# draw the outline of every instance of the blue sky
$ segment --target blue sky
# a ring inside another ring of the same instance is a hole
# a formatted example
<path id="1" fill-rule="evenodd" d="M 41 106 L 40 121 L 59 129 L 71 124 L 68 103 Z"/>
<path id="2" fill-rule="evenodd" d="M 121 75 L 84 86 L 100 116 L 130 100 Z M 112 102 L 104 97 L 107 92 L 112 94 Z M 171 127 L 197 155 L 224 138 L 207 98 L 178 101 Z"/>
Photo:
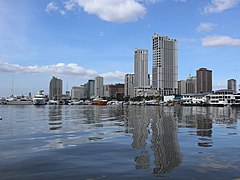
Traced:
<path id="1" fill-rule="evenodd" d="M 149 50 L 149 74 L 152 70 L 152 55 L 151 45 L 153 32 L 179 40 L 179 79 L 186 79 L 190 74 L 195 75 L 197 69 L 204 67 L 213 70 L 213 81 L 214 89 L 225 88 L 227 79 L 236 78 L 240 83 L 240 63 L 239 59 L 240 43 L 240 0 L 121 0 L 43 0 L 39 1 L 27 0 L 0 0 L 0 96 L 8 96 L 12 93 L 27 95 L 29 91 L 35 94 L 39 89 L 44 89 L 48 95 L 48 85 L 52 76 L 56 76 L 64 80 L 64 90 L 70 90 L 72 86 L 84 84 L 87 80 L 99 75 L 104 76 L 105 84 L 123 82 L 124 74 L 133 72 L 133 52 L 135 48 L 145 48 Z"/>

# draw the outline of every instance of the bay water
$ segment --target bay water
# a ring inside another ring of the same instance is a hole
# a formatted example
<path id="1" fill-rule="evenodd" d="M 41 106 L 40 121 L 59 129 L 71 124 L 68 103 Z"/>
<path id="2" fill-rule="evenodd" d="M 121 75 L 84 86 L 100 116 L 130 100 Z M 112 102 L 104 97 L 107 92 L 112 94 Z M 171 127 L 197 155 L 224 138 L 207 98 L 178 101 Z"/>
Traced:
<path id="1" fill-rule="evenodd" d="M 82 105 L 71 106 L 49 105 L 43 106 L 23 105 L 0 105 L 0 112 L 0 149 L 0 179 L 84 179 L 88 180 L 115 179 L 236 179 L 240 179 L 240 107 L 193 107 L 171 106 L 103 106 Z"/>

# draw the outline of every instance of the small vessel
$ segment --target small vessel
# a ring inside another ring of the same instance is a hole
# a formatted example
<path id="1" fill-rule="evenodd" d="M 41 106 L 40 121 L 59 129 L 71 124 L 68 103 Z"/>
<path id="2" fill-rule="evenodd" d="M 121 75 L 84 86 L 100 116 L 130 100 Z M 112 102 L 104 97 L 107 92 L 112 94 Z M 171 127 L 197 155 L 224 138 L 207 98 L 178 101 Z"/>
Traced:
<path id="1" fill-rule="evenodd" d="M 107 103 L 108 101 L 101 98 L 97 98 L 93 99 L 93 100 L 92 104 L 95 105 L 107 105 Z"/>
<path id="2" fill-rule="evenodd" d="M 83 100 L 77 101 L 78 100 L 74 100 L 72 101 L 71 101 L 70 105 L 83 105 L 84 103 L 84 101 Z"/>
<path id="3" fill-rule="evenodd" d="M 59 103 L 57 101 L 53 100 L 49 100 L 48 103 L 50 105 L 57 105 Z"/>
<path id="4" fill-rule="evenodd" d="M 12 96 L 9 98 L 7 98 L 5 103 L 3 104 L 10 105 L 32 105 L 32 101 L 28 98 L 23 96 L 16 97 Z"/>
<path id="5" fill-rule="evenodd" d="M 45 105 L 46 103 L 45 94 L 44 96 L 44 91 L 42 90 L 40 90 L 37 95 L 34 96 L 32 100 L 34 105 Z"/>

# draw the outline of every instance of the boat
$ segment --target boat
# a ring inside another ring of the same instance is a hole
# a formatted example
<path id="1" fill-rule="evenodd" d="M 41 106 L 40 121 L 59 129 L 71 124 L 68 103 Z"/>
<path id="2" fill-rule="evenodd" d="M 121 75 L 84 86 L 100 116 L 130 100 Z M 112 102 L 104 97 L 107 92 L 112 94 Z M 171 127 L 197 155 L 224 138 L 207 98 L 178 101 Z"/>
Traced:
<path id="1" fill-rule="evenodd" d="M 34 96 L 32 100 L 33 100 L 33 104 L 36 105 L 45 105 L 46 103 L 45 94 L 44 96 L 44 91 L 42 90 L 40 90 L 37 95 Z"/>
<path id="2" fill-rule="evenodd" d="M 93 99 L 92 105 L 93 104 L 94 105 L 103 105 L 101 106 L 106 105 L 107 105 L 107 103 L 108 101 L 101 98 L 97 98 Z"/>
<path id="3" fill-rule="evenodd" d="M 49 100 L 48 103 L 50 105 L 57 105 L 59 103 L 57 101 L 53 100 Z"/>
<path id="4" fill-rule="evenodd" d="M 16 97 L 12 96 L 9 98 L 7 98 L 5 103 L 3 104 L 10 105 L 32 105 L 32 101 L 28 98 L 23 96 Z"/>
<path id="5" fill-rule="evenodd" d="M 84 103 L 84 101 L 83 100 L 77 101 L 78 100 L 74 100 L 72 101 L 68 104 L 73 105 L 83 105 Z"/>

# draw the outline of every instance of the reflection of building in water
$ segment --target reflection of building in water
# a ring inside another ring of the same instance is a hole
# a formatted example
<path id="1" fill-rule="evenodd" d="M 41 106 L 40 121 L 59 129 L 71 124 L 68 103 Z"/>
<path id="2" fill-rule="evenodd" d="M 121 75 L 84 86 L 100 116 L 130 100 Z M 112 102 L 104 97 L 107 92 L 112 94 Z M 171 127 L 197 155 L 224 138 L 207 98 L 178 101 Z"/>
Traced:
<path id="1" fill-rule="evenodd" d="M 49 106 L 49 122 L 50 130 L 57 130 L 62 128 L 62 106 L 58 106 L 52 105 L 54 106 Z"/>
<path id="2" fill-rule="evenodd" d="M 198 146 L 205 147 L 211 147 L 213 143 L 211 138 L 212 136 L 212 119 L 209 118 L 208 115 L 201 115 L 197 116 L 197 135 L 200 136 L 198 144 Z"/>
<path id="3" fill-rule="evenodd" d="M 212 111 L 214 114 L 215 115 L 214 118 L 215 123 L 220 124 L 227 124 L 227 127 L 232 126 L 236 126 L 237 122 L 237 119 L 239 119 L 239 117 L 236 117 L 239 115 L 238 110 L 239 112 L 239 108 L 237 107 L 220 107 L 216 108 L 213 108 Z"/>
<path id="4" fill-rule="evenodd" d="M 154 174 L 156 174 L 168 172 L 179 165 L 182 161 L 182 156 L 178 142 L 177 135 L 178 132 L 176 123 L 174 118 L 173 115 L 163 113 L 159 113 L 154 115 L 152 125 L 152 147 L 151 147 L 153 151 L 155 159 L 154 164 L 155 162 L 155 167 L 153 171 Z"/>
<path id="5" fill-rule="evenodd" d="M 135 167 L 136 169 L 149 170 L 150 166 L 150 156 L 147 151 L 142 151 L 140 155 L 139 153 L 139 155 L 134 158 L 136 159 L 134 159 L 136 163 L 137 163 Z"/>
<path id="6" fill-rule="evenodd" d="M 149 169 L 150 165 L 150 156 L 147 151 L 146 148 L 147 141 L 146 143 L 146 141 L 149 133 L 148 128 L 150 121 L 148 118 L 148 109 L 144 107 L 137 107 L 131 106 L 133 107 L 129 107 L 126 111 L 125 110 L 126 116 L 124 116 L 129 118 L 124 122 L 128 125 L 128 131 L 132 133 L 133 134 L 132 139 L 133 137 L 132 147 L 141 150 L 141 153 L 135 157 L 136 167 L 136 169 Z"/>
<path id="7" fill-rule="evenodd" d="M 212 120 L 210 118 L 206 118 L 208 117 L 201 115 L 203 116 L 198 115 L 200 116 L 197 116 L 197 135 L 200 136 L 205 136 L 212 137 Z"/>

